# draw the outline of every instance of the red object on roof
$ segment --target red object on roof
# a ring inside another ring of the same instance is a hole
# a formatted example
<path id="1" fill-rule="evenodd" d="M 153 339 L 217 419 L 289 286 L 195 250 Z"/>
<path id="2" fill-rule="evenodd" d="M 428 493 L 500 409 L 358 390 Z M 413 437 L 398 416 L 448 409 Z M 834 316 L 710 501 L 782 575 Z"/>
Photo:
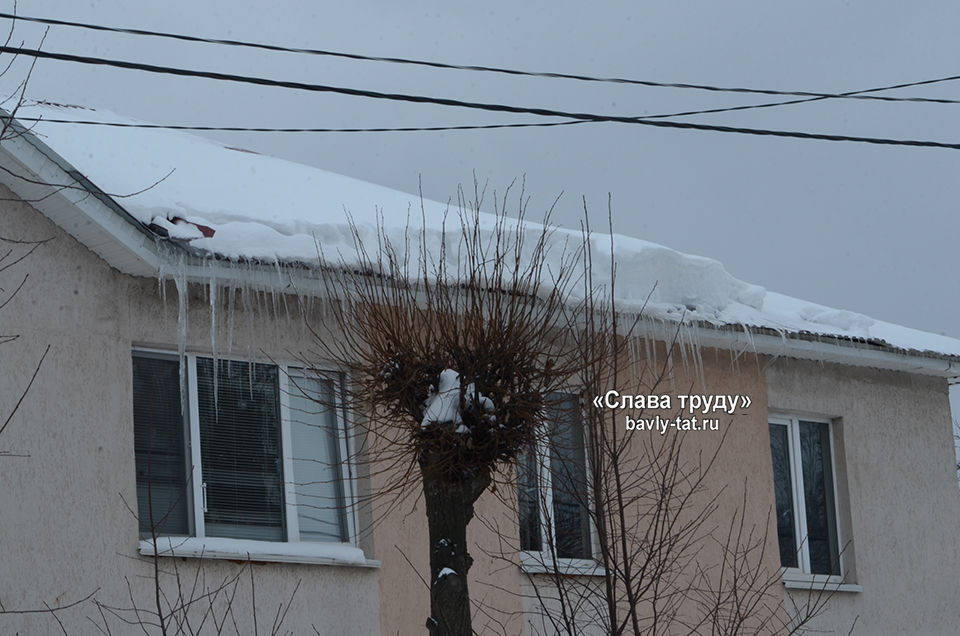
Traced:
<path id="1" fill-rule="evenodd" d="M 170 219 L 173 223 L 187 223 L 192 225 L 198 228 L 205 238 L 210 238 L 214 236 L 216 230 L 214 228 L 187 220 L 181 217 L 174 217 Z"/>

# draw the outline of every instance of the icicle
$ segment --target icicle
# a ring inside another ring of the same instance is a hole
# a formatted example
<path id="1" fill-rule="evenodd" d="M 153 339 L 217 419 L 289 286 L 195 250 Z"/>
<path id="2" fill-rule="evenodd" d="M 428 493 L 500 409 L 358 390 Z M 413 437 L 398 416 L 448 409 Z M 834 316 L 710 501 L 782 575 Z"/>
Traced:
<path id="1" fill-rule="evenodd" d="M 235 306 L 234 308 L 236 290 L 232 278 L 227 289 L 228 293 L 227 302 L 227 355 L 232 353 L 233 336 L 234 326 Z"/>
<path id="2" fill-rule="evenodd" d="M 761 363 L 761 357 L 757 354 L 755 346 L 754 349 L 754 359 L 758 373 L 763 373 L 764 367 Z M 779 331 L 781 337 L 785 338 L 785 335 L 783 331 Z"/>
<path id="3" fill-rule="evenodd" d="M 181 406 L 183 418 L 186 422 L 189 409 L 187 399 L 188 393 L 186 363 L 186 347 L 188 312 L 188 295 L 189 291 L 184 268 L 180 266 L 173 277 L 178 296 L 178 352 L 180 372 L 181 394 Z"/>
<path id="4" fill-rule="evenodd" d="M 264 324 L 265 320 L 264 319 L 261 292 L 257 287 L 252 289 L 253 294 L 254 308 L 253 320 L 251 322 L 251 332 L 250 334 L 251 342 L 254 338 L 254 330 L 257 324 Z M 255 348 L 251 346 L 251 359 L 254 352 Z"/>
<path id="5" fill-rule="evenodd" d="M 167 310 L 166 289 L 166 282 L 162 275 L 158 275 L 158 289 L 161 299 L 162 314 L 166 315 Z"/>
<path id="6" fill-rule="evenodd" d="M 706 384 L 704 363 L 703 362 L 703 353 L 699 327 L 698 325 L 693 325 L 692 328 L 693 332 L 694 350 L 693 354 L 696 362 L 696 371 L 698 379 L 702 385 Z"/>
<path id="7" fill-rule="evenodd" d="M 212 375 L 213 383 L 214 412 L 217 419 L 219 415 L 219 408 L 218 401 L 219 397 L 218 376 L 219 359 L 217 343 L 217 333 L 219 328 L 217 311 L 218 299 L 217 289 L 218 285 L 216 278 L 212 275 L 209 279 L 208 292 L 210 311 L 210 334 L 211 342 L 213 371 Z"/>
<path id="8" fill-rule="evenodd" d="M 756 346 L 753 337 L 752 333 L 747 325 L 743 323 L 742 328 L 746 337 L 747 342 L 737 357 L 737 365 L 736 369 L 739 370 L 739 359 L 747 349 L 752 350 L 755 354 L 756 350 Z"/>
<path id="9" fill-rule="evenodd" d="M 208 280 L 208 286 L 207 295 L 209 299 L 211 328 L 211 346 L 215 357 L 217 350 L 217 340 L 218 320 L 217 312 L 218 298 L 218 281 L 212 274 Z"/>
<path id="10" fill-rule="evenodd" d="M 701 385 L 705 385 L 703 375 L 700 371 L 701 367 L 699 357 L 697 342 L 696 323 L 691 323 L 687 329 L 688 358 L 692 367 L 691 371 L 695 378 L 699 381 Z"/>
<path id="11" fill-rule="evenodd" d="M 666 359 L 665 361 L 669 379 L 670 390 L 675 393 L 677 392 L 675 360 L 675 348 L 672 341 L 666 345 Z M 679 334 L 679 330 L 675 330 L 674 333 Z M 676 336 L 678 339 L 679 335 Z"/>
<path id="12" fill-rule="evenodd" d="M 162 261 L 158 268 L 157 276 L 158 290 L 161 298 L 162 308 L 162 316 L 167 316 L 166 282 L 163 263 Z"/>
<path id="13" fill-rule="evenodd" d="M 685 337 L 687 334 L 687 326 L 682 322 L 678 327 L 676 333 L 676 347 L 679 351 L 680 357 L 684 372 L 688 371 L 689 367 L 686 354 L 686 348 Z"/>
<path id="14" fill-rule="evenodd" d="M 655 339 L 652 344 L 653 353 L 653 357 L 652 357 L 654 368 L 659 369 L 660 366 L 658 358 L 658 347 Z M 651 333 L 654 334 L 658 333 L 658 330 L 661 325 L 660 321 L 655 319 L 651 321 L 650 330 Z"/>
<path id="15" fill-rule="evenodd" d="M 639 380 L 642 376 L 642 372 L 644 361 L 644 349 L 642 348 L 646 339 L 641 333 L 633 336 L 632 357 L 632 367 L 634 371 L 634 376 Z"/>
<path id="16" fill-rule="evenodd" d="M 283 326 L 280 321 L 281 318 L 279 308 L 278 292 L 276 287 L 272 287 L 269 291 L 270 299 L 271 303 L 270 306 L 272 313 L 272 319 L 270 322 L 273 328 L 273 332 L 274 340 L 278 342 L 282 341 Z"/>
<path id="17" fill-rule="evenodd" d="M 241 293 L 242 309 L 247 319 L 247 337 L 248 355 L 251 360 L 253 356 L 253 328 L 254 324 L 253 307 L 250 297 L 250 289 L 248 284 L 244 282 L 241 285 Z"/>
<path id="18" fill-rule="evenodd" d="M 645 349 L 646 360 L 655 367 L 656 365 L 656 341 L 650 336 L 652 327 L 651 326 L 646 319 L 643 319 L 644 330 L 643 341 Z M 639 369 L 636 377 L 640 377 Z"/>

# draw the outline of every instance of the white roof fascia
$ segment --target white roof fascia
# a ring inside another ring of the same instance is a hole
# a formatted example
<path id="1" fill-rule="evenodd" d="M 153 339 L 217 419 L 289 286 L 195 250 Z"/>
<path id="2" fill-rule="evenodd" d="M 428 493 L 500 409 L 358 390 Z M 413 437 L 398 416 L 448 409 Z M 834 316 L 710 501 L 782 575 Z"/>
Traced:
<path id="1" fill-rule="evenodd" d="M 37 209 L 60 227 L 121 272 L 137 276 L 155 276 L 160 264 L 154 239 L 146 229 L 111 199 L 31 133 L 22 132 L 8 137 L 0 142 L 0 164 L 4 169 L 0 175 L 0 181 L 27 203 Z"/>
<path id="2" fill-rule="evenodd" d="M 742 330 L 718 328 L 698 325 L 696 340 L 699 347 L 725 349 L 744 354 L 756 353 L 774 358 L 783 357 L 842 364 L 850 366 L 874 368 L 947 378 L 960 377 L 960 361 L 947 359 L 942 354 L 885 349 L 880 346 L 845 341 L 828 335 L 821 336 L 829 342 L 799 338 L 789 332 L 778 335 L 756 332 L 745 326 Z M 658 326 L 641 325 L 641 335 L 665 342 L 671 342 L 676 339 L 677 325 L 662 324 Z"/>
<path id="3" fill-rule="evenodd" d="M 315 295 L 319 290 L 320 273 L 308 267 L 285 266 L 282 271 L 273 264 L 256 263 L 240 268 L 234 263 L 198 255 L 185 246 L 158 238 L 153 232 L 125 211 L 113 198 L 125 193 L 104 193 L 71 165 L 29 131 L 20 130 L 0 142 L 0 182 L 116 269 L 127 275 L 154 278 L 161 275 L 173 279 L 172 264 L 190 282 L 208 282 L 212 279 L 239 281 L 256 287 Z M 14 121 L 12 127 L 20 127 L 19 122 Z"/>

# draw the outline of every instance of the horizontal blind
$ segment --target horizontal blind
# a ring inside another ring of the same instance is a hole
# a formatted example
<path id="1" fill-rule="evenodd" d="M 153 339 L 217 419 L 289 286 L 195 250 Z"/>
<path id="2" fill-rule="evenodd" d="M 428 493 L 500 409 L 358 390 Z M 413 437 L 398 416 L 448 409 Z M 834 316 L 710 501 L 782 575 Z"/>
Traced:
<path id="1" fill-rule="evenodd" d="M 208 358 L 197 358 L 197 382 L 202 469 L 206 499 L 205 528 L 208 536 L 279 541 L 285 540 L 282 464 L 278 379 L 278 368 L 272 365 L 223 360 L 214 361 Z"/>
<path id="2" fill-rule="evenodd" d="M 133 394 L 135 451 L 137 482 L 137 501 L 140 533 L 144 536 L 161 535 L 190 535 L 188 477 L 188 466 L 186 460 L 185 427 L 182 413 L 180 364 L 178 359 L 136 353 L 133 357 Z"/>

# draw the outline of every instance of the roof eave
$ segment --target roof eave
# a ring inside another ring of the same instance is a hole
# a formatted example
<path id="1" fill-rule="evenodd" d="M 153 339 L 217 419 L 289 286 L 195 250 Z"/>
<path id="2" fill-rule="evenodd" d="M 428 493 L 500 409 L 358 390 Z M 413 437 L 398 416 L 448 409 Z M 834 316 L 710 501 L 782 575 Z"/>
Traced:
<path id="1" fill-rule="evenodd" d="M 160 242 L 155 234 L 127 212 L 111 196 L 103 192 L 35 135 L 13 121 L 14 134 L 0 142 L 0 182 L 120 272 L 137 277 L 159 277 L 175 252 L 180 265 L 177 273 L 189 281 L 200 282 L 239 280 L 248 285 L 284 292 L 313 295 L 322 287 L 318 268 L 286 266 L 281 273 L 274 263 L 250 263 L 242 268 L 227 260 L 212 259 L 175 242 Z M 811 339 L 801 334 L 777 333 L 761 328 L 745 328 L 738 330 L 710 325 L 700 325 L 698 335 L 699 345 L 781 357 L 805 359 L 951 378 L 960 376 L 960 357 L 927 352 L 906 351 L 885 345 L 859 343 L 828 336 Z M 649 334 L 669 342 L 676 328 L 663 325 L 661 334 Z"/>
<path id="2" fill-rule="evenodd" d="M 100 190 L 82 174 L 18 122 L 13 121 L 6 137 L 0 143 L 0 182 L 112 266 L 124 273 L 136 276 L 155 276 L 161 262 L 156 248 L 154 235 L 126 211 L 110 196 Z"/>
<path id="3" fill-rule="evenodd" d="M 739 330 L 717 329 L 707 332 L 706 337 L 701 330 L 700 342 L 702 346 L 721 346 L 747 352 L 751 351 L 774 358 L 784 357 L 833 363 L 949 378 L 960 377 L 960 357 L 931 352 L 900 349 L 892 346 L 871 344 L 825 335 L 810 339 L 806 334 L 778 333 L 768 329 L 753 327 Z"/>

